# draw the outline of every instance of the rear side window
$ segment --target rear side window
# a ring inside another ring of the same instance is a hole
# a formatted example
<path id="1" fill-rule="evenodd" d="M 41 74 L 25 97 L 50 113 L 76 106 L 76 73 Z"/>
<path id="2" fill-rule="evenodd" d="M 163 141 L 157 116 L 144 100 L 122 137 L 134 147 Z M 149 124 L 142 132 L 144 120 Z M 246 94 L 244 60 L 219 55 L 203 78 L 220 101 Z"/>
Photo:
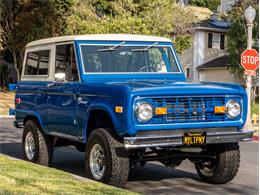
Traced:
<path id="1" fill-rule="evenodd" d="M 39 50 L 41 51 L 28 52 L 26 62 L 24 75 L 48 75 L 48 72 L 50 60 L 50 50 Z"/>

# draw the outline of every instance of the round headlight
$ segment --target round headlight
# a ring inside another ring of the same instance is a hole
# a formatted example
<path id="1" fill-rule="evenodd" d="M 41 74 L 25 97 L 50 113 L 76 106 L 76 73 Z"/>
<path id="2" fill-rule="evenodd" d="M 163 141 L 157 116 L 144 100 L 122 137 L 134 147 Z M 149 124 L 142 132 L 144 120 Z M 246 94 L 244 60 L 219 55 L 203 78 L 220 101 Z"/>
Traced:
<path id="1" fill-rule="evenodd" d="M 142 102 L 138 104 L 135 111 L 137 118 L 140 122 L 146 122 L 150 120 L 153 116 L 153 109 L 151 105 L 147 102 Z"/>
<path id="2" fill-rule="evenodd" d="M 241 107 L 239 103 L 235 100 L 232 100 L 228 101 L 226 105 L 228 117 L 233 118 L 238 117 L 236 116 L 240 115 L 241 111 Z"/>

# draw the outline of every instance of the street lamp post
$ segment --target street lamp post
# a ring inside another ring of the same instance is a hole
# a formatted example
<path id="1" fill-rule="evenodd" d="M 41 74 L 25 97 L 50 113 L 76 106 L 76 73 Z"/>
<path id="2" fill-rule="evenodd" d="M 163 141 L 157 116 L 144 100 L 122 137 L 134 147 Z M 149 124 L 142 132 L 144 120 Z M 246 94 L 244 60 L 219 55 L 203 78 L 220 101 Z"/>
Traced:
<path id="1" fill-rule="evenodd" d="M 255 18 L 256 14 L 256 12 L 254 8 L 250 6 L 245 10 L 244 16 L 246 21 L 247 31 L 247 49 L 252 49 L 252 38 L 253 22 Z M 251 119 L 251 91 L 252 79 L 250 75 L 246 76 L 246 90 L 248 98 L 248 112 L 245 126 L 243 127 L 248 130 L 253 130 L 253 127 Z"/>

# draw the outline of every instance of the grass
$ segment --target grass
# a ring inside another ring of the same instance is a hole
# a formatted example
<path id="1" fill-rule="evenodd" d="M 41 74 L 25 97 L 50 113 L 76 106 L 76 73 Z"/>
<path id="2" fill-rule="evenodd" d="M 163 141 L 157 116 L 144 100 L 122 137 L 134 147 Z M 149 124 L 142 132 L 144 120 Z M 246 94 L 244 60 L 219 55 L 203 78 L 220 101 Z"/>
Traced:
<path id="1" fill-rule="evenodd" d="M 134 194 L 134 193 L 121 189 L 110 186 L 90 180 L 88 181 L 81 181 L 74 178 L 68 173 L 52 168 L 45 167 L 27 162 L 19 160 L 10 159 L 10 158 L 6 156 L 0 155 L 0 194 L 9 195 L 19 194 L 20 195 L 30 195 L 35 194 L 39 195 L 56 194 L 64 194 L 68 195 L 75 194 L 115 194 L 121 194 L 123 195 Z M 73 166 L 78 166 L 74 164 Z"/>
<path id="2" fill-rule="evenodd" d="M 252 105 L 251 110 L 252 115 L 254 113 L 258 115 L 259 115 L 259 103 L 256 103 Z"/>

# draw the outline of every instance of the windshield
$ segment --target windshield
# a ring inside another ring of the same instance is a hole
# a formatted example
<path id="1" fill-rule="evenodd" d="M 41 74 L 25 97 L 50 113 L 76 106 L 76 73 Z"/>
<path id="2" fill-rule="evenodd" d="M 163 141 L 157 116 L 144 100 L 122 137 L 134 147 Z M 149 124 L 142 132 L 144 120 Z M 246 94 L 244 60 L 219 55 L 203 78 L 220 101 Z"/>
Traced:
<path id="1" fill-rule="evenodd" d="M 146 72 L 157 73 L 176 72 L 180 72 L 180 71 L 174 57 L 173 52 L 170 46 L 157 46 L 157 43 L 149 45 L 142 46 L 128 45 L 123 45 L 126 43 L 122 42 L 117 45 L 109 45 L 111 46 L 104 45 L 81 45 L 82 59 L 83 64 L 85 73 L 125 73 L 132 72 L 130 73 Z"/>

